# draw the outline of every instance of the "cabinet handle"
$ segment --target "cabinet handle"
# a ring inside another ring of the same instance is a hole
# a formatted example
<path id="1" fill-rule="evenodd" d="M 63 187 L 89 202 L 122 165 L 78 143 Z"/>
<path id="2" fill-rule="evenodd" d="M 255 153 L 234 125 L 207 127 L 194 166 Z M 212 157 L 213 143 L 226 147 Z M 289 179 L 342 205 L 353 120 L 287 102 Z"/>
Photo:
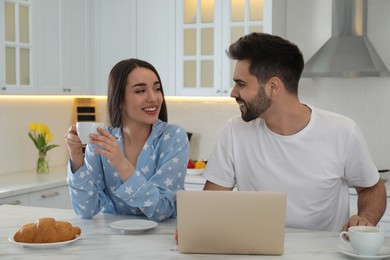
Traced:
<path id="1" fill-rule="evenodd" d="M 63 88 L 63 92 L 71 92 L 71 88 Z"/>
<path id="2" fill-rule="evenodd" d="M 4 91 L 7 89 L 4 85 L 2 88 L 3 92 Z"/>
<path id="3" fill-rule="evenodd" d="M 44 199 L 53 197 L 58 196 L 61 194 L 59 192 L 55 192 L 51 194 L 45 194 L 41 195 L 41 198 Z"/>
<path id="4" fill-rule="evenodd" d="M 20 205 L 21 203 L 21 201 L 17 200 L 13 202 L 9 202 L 1 204 L 0 205 L 6 205 L 4 204 L 11 205 Z"/>

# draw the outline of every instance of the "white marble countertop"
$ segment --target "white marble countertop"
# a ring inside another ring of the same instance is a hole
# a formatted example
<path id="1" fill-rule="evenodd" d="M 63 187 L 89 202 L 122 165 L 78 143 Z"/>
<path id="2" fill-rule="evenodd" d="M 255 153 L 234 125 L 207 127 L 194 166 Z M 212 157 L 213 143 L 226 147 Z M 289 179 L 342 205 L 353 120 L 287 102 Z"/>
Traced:
<path id="1" fill-rule="evenodd" d="M 34 171 L 27 171 L 12 173 L 4 174 L 0 174 L 0 198 L 3 198 L 16 195 L 47 189 L 65 185 L 67 184 L 66 182 L 67 170 L 66 166 L 56 166 L 54 167 L 50 167 L 50 172 L 48 173 L 38 174 Z"/>
<path id="2" fill-rule="evenodd" d="M 91 219 L 82 219 L 74 214 L 72 210 L 55 209 L 21 206 L 1 205 L 0 210 L 0 259 L 27 259 L 31 260 L 52 259 L 81 259 L 85 260 L 92 259 L 179 259 L 183 258 L 194 259 L 251 259 L 255 258 L 268 259 L 298 259 L 302 260 L 309 259 L 323 260 L 336 259 L 351 259 L 339 252 L 338 247 L 341 243 L 338 232 L 308 231 L 302 230 L 286 229 L 285 242 L 285 253 L 280 256 L 221 255 L 193 254 L 182 254 L 177 251 L 173 236 L 176 226 L 176 219 L 170 219 L 161 223 L 155 228 L 141 233 L 133 234 L 124 233 L 109 226 L 112 221 L 136 217 L 132 216 L 105 214 L 100 214 Z M 47 249 L 27 248 L 9 242 L 7 238 L 24 224 L 33 222 L 40 217 L 52 217 L 58 220 L 68 221 L 82 229 L 82 235 L 81 239 L 65 246 Z M 390 246 L 390 238 L 386 238 L 385 245 Z"/>

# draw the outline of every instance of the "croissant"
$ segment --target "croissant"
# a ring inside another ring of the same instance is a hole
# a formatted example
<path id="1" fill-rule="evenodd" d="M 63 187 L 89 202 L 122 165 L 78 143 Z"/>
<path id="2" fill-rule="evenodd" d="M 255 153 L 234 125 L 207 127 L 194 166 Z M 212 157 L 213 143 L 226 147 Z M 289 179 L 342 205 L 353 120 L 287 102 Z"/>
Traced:
<path id="1" fill-rule="evenodd" d="M 76 226 L 72 226 L 72 224 L 68 222 L 64 221 L 57 221 L 53 218 L 39 218 L 35 223 L 31 223 L 23 225 L 14 235 L 14 240 L 18 242 L 29 243 L 48 243 L 61 242 L 71 240 L 77 237 L 81 233 L 81 229 Z"/>

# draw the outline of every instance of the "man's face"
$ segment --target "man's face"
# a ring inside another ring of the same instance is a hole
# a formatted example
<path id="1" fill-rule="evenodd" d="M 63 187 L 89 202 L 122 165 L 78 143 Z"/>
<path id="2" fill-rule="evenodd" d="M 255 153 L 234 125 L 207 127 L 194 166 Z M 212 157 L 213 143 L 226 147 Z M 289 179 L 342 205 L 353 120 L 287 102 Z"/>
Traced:
<path id="1" fill-rule="evenodd" d="M 237 61 L 233 77 L 233 79 L 236 83 L 231 92 L 231 97 L 235 98 L 239 106 L 242 115 L 242 119 L 247 122 L 260 117 L 271 105 L 271 98 L 267 96 L 265 89 L 265 85 L 261 85 L 258 81 L 256 77 L 250 74 L 249 69 L 250 63 L 246 59 Z"/>

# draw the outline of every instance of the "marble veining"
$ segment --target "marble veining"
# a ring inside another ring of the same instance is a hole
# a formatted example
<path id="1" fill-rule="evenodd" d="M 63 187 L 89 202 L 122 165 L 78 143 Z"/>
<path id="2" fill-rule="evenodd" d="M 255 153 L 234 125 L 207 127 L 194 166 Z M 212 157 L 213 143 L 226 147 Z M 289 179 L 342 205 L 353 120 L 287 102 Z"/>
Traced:
<path id="1" fill-rule="evenodd" d="M 109 214 L 99 214 L 91 219 L 82 219 L 74 214 L 73 210 L 4 205 L 0 207 L 0 259 L 27 259 L 31 260 L 54 259 L 58 260 L 81 259 L 85 260 L 94 259 L 254 259 L 298 259 L 302 260 L 309 259 L 323 260 L 336 259 L 351 259 L 337 251 L 337 246 L 341 243 L 338 232 L 311 231 L 286 229 L 284 254 L 280 256 L 220 255 L 206 254 L 182 254 L 177 251 L 173 236 L 176 226 L 176 219 L 169 219 L 159 224 L 156 228 L 135 234 L 127 233 L 110 227 L 109 223 L 119 220 L 140 217 Z M 21 225 L 33 222 L 40 217 L 53 217 L 59 220 L 68 221 L 82 229 L 82 238 L 75 242 L 58 248 L 42 249 L 25 248 L 11 243 L 8 239 Z M 390 247 L 390 239 L 386 238 L 385 245 Z"/>

